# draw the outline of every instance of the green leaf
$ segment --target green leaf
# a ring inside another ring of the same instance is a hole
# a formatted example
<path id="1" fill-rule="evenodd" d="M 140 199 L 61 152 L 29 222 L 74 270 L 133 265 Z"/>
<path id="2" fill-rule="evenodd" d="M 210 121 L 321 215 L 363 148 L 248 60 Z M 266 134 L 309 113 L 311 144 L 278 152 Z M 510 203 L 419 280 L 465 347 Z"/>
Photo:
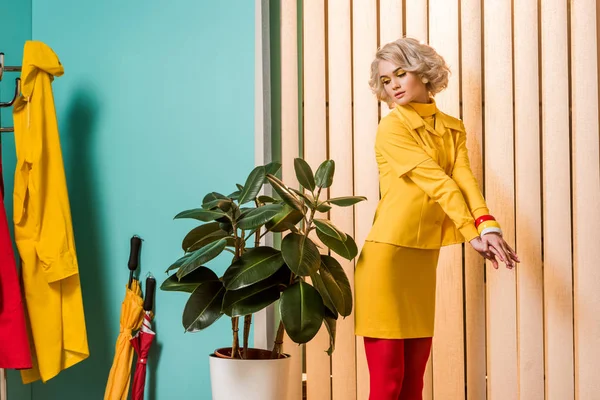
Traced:
<path id="1" fill-rule="evenodd" d="M 227 290 L 235 290 L 243 288 L 265 279 L 274 274 L 284 263 L 281 252 L 271 247 L 265 246 L 252 248 L 244 253 L 241 257 L 232 263 L 227 269 L 224 274 L 223 279 L 224 284 Z"/>
<path id="2" fill-rule="evenodd" d="M 335 164 L 333 160 L 327 160 L 321 164 L 317 170 L 315 176 L 315 182 L 317 186 L 323 188 L 327 188 L 331 186 L 333 182 L 333 178 L 335 169 Z"/>
<path id="3" fill-rule="evenodd" d="M 185 306 L 182 318 L 182 322 L 184 327 L 187 332 L 195 332 L 206 328 L 211 325 L 222 316 L 221 307 L 223 299 L 225 293 L 225 289 L 221 281 L 209 281 L 198 286 L 191 294 Z"/>
<path id="4" fill-rule="evenodd" d="M 190 256 L 190 254 L 186 254 L 180 258 L 171 265 L 170 265 L 166 271 L 167 272 L 180 268 L 189 258 Z"/>
<path id="5" fill-rule="evenodd" d="M 271 232 L 282 232 L 286 230 L 291 229 L 290 226 L 294 226 L 304 218 L 304 214 L 294 209 L 286 204 L 283 204 L 283 209 L 275 216 L 269 221 L 264 226 Z"/>
<path id="6" fill-rule="evenodd" d="M 294 167 L 297 179 L 300 184 L 311 191 L 314 191 L 315 187 L 315 181 L 313 173 L 309 165 L 306 161 L 301 158 L 294 158 Z"/>
<path id="7" fill-rule="evenodd" d="M 160 289 L 164 291 L 170 291 L 193 292 L 197 286 L 203 283 L 211 281 L 219 280 L 218 276 L 213 271 L 206 267 L 201 266 L 180 280 L 174 275 L 169 276 L 161 285 Z"/>
<path id="8" fill-rule="evenodd" d="M 211 243 L 190 254 L 186 261 L 181 266 L 177 272 L 177 277 L 181 279 L 192 272 L 197 268 L 218 256 L 226 247 L 226 239 L 220 239 L 219 241 Z"/>
<path id="9" fill-rule="evenodd" d="M 229 211 L 231 207 L 232 203 L 231 199 L 216 199 L 202 204 L 202 208 L 204 209 L 211 210 L 217 209 L 217 208 L 225 212 Z"/>
<path id="10" fill-rule="evenodd" d="M 242 191 L 238 190 L 233 192 L 227 196 L 233 200 L 238 200 L 241 193 L 241 192 Z"/>
<path id="11" fill-rule="evenodd" d="M 259 227 L 269 221 L 279 213 L 283 209 L 283 205 L 279 204 L 270 204 L 268 205 L 262 206 L 254 209 L 243 215 L 241 219 L 238 222 L 238 228 L 246 230 L 253 229 Z"/>
<path id="12" fill-rule="evenodd" d="M 261 195 L 257 197 L 257 199 L 259 202 L 260 203 L 265 203 L 263 204 L 270 203 L 276 203 L 276 200 L 273 198 L 269 196 L 263 195 Z"/>
<path id="13" fill-rule="evenodd" d="M 353 305 L 352 300 L 352 293 L 350 283 L 345 272 L 340 264 L 335 258 L 325 255 L 321 255 L 321 264 L 319 272 L 325 287 L 329 296 L 332 300 L 335 306 L 335 310 L 345 318 L 351 314 Z M 324 294 L 320 291 L 322 295 Z"/>
<path id="14" fill-rule="evenodd" d="M 331 210 L 333 208 L 324 202 L 321 202 L 317 205 L 316 210 L 322 213 L 325 213 Z"/>
<path id="15" fill-rule="evenodd" d="M 332 198 L 325 201 L 325 202 L 333 204 L 339 206 L 344 207 L 351 206 L 362 201 L 366 201 L 367 199 L 366 197 L 362 196 L 348 196 L 344 197 Z"/>
<path id="16" fill-rule="evenodd" d="M 211 222 L 199 226 L 191 230 L 184 238 L 182 244 L 182 249 L 187 252 L 194 251 L 205 245 L 228 235 L 226 231 L 221 230 L 218 222 Z"/>
<path id="17" fill-rule="evenodd" d="M 272 175 L 267 175 L 267 178 L 270 183 L 275 191 L 280 195 L 283 201 L 293 208 L 300 212 L 304 213 L 304 209 L 300 201 L 287 187 L 283 182 L 276 177 Z"/>
<path id="18" fill-rule="evenodd" d="M 220 229 L 228 233 L 228 234 L 232 234 L 233 232 L 233 227 L 232 223 L 228 220 L 227 222 L 223 222 L 219 223 L 219 225 Z"/>
<path id="19" fill-rule="evenodd" d="M 295 188 L 289 188 L 289 189 L 304 199 L 307 205 L 309 205 L 312 210 L 314 202 L 315 204 L 314 197 L 309 193 L 303 193 L 302 191 L 294 189 Z"/>
<path id="20" fill-rule="evenodd" d="M 282 294 L 279 307 L 282 320 L 286 331 L 292 340 L 297 343 L 306 343 L 312 339 L 318 332 L 322 324 L 324 316 L 325 310 L 321 297 L 315 288 L 303 281 L 299 281 L 286 289 Z"/>
<path id="21" fill-rule="evenodd" d="M 173 219 L 185 219 L 183 218 L 195 219 L 206 222 L 215 220 L 223 217 L 227 218 L 227 214 L 220 210 L 208 210 L 200 208 L 198 209 L 193 209 L 184 211 L 176 215 Z"/>
<path id="22" fill-rule="evenodd" d="M 262 187 L 264 182 L 266 172 L 264 166 L 258 166 L 250 173 L 245 183 L 238 200 L 239 205 L 244 204 L 255 199 Z"/>
<path id="23" fill-rule="evenodd" d="M 272 162 L 270 163 L 265 165 L 265 170 L 266 174 L 276 175 L 279 171 L 281 168 L 281 163 L 277 162 Z"/>
<path id="24" fill-rule="evenodd" d="M 324 320 L 325 325 L 328 331 L 330 339 L 330 346 L 326 352 L 330 356 L 332 355 L 335 349 L 336 326 L 336 320 L 327 315 L 325 315 Z"/>
<path id="25" fill-rule="evenodd" d="M 346 235 L 347 239 L 343 242 L 336 239 L 323 233 L 317 229 L 317 235 L 322 242 L 334 252 L 349 260 L 352 260 L 358 254 L 358 250 L 356 244 L 353 239 L 350 235 Z"/>
<path id="26" fill-rule="evenodd" d="M 321 296 L 325 306 L 331 313 L 337 319 L 338 312 L 337 311 L 334 303 L 326 287 L 323 282 L 322 278 L 318 272 L 315 272 L 310 275 L 312 282 L 312 284 Z"/>
<path id="27" fill-rule="evenodd" d="M 221 199 L 222 200 L 228 199 L 229 198 L 217 192 L 210 192 L 204 197 L 202 202 L 203 204 L 208 203 L 212 201 Z"/>
<path id="28" fill-rule="evenodd" d="M 345 242 L 347 238 L 346 234 L 338 229 L 331 221 L 322 219 L 313 219 L 313 221 L 318 230 L 323 233 L 340 241 Z"/>
<path id="29" fill-rule="evenodd" d="M 222 309 L 229 316 L 239 316 L 251 314 L 261 310 L 280 298 L 281 287 L 285 287 L 290 284 L 291 272 L 287 267 L 283 266 L 274 274 L 268 278 L 245 288 L 237 290 L 228 290 L 225 294 Z"/>
<path id="30" fill-rule="evenodd" d="M 283 258 L 288 266 L 296 275 L 303 276 L 308 276 L 313 272 L 317 271 L 320 265 L 320 255 L 317 247 L 311 240 L 303 235 L 295 233 L 291 233 L 286 235 L 281 244 Z"/>
<path id="31" fill-rule="evenodd" d="M 280 292 L 279 287 L 276 283 L 267 288 L 255 293 L 240 293 L 246 291 L 246 289 L 226 292 L 223 305 L 223 312 L 230 317 L 243 316 L 255 313 L 265 308 L 280 298 Z M 247 289 L 253 289 L 255 286 L 251 286 Z"/>

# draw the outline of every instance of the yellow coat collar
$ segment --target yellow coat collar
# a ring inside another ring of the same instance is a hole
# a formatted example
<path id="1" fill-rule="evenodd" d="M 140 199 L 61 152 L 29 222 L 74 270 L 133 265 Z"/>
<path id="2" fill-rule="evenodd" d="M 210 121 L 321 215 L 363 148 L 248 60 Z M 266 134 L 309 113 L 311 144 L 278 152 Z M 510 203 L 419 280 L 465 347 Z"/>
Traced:
<path id="1" fill-rule="evenodd" d="M 445 114 L 439 110 L 436 114 L 436 125 L 435 129 L 428 125 L 414 108 L 409 105 L 397 105 L 394 111 L 398 113 L 402 120 L 406 122 L 411 130 L 417 130 L 418 128 L 425 127 L 429 132 L 438 136 L 442 136 L 450 129 L 458 131 L 464 131 L 461 121 Z"/>

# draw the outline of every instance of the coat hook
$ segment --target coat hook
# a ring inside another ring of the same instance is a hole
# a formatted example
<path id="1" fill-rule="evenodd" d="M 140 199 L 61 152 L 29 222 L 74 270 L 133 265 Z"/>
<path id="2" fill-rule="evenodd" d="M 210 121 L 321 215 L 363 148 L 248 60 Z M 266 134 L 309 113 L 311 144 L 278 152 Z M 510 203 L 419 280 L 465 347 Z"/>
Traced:
<path id="1" fill-rule="evenodd" d="M 11 101 L 7 102 L 0 102 L 0 107 L 9 107 L 13 105 L 20 93 L 21 89 L 20 82 L 21 82 L 20 78 L 16 78 L 15 81 L 15 90 L 14 95 Z"/>

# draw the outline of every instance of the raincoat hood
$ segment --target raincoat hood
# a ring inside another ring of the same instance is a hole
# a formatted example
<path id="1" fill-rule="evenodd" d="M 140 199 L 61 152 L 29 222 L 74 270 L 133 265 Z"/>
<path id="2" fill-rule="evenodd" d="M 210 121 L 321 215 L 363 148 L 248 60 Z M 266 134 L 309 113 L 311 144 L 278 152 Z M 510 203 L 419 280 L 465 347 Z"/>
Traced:
<path id="1" fill-rule="evenodd" d="M 33 93 L 38 73 L 43 72 L 47 73 L 52 81 L 54 76 L 63 76 L 64 69 L 58 57 L 50 47 L 43 43 L 38 41 L 26 41 L 24 48 L 21 77 L 21 91 L 24 98 L 29 99 Z"/>

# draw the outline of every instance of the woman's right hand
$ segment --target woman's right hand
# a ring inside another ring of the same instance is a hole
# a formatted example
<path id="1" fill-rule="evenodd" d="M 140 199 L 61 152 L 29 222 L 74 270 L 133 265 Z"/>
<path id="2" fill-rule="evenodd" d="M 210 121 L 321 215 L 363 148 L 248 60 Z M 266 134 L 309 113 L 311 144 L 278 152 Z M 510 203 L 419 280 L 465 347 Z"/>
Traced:
<path id="1" fill-rule="evenodd" d="M 474 249 L 483 257 L 491 261 L 494 268 L 498 270 L 498 261 L 496 258 L 496 254 L 492 251 L 496 249 L 491 248 L 484 243 L 479 236 L 469 242 Z M 507 265 L 508 268 L 512 268 L 511 266 Z"/>

